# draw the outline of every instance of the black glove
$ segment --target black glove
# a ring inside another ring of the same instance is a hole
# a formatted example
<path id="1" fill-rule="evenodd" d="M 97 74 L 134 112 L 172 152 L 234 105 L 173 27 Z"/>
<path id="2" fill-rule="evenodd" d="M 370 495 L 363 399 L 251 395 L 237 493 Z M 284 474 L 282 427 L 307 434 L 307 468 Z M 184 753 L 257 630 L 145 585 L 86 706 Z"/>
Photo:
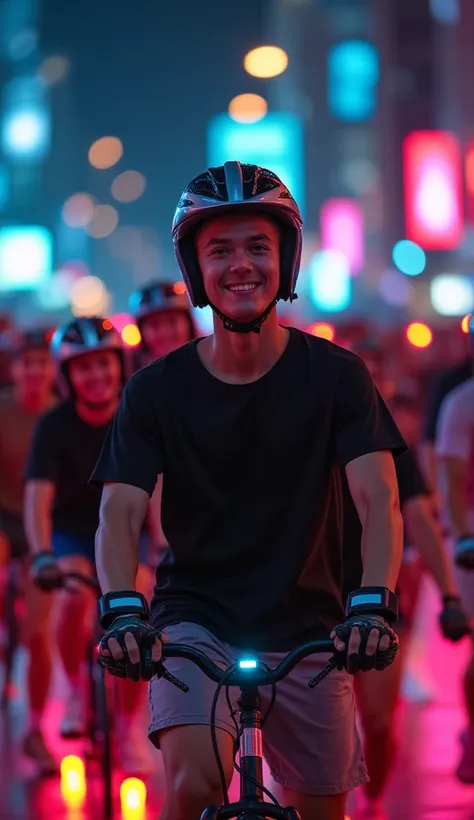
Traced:
<path id="1" fill-rule="evenodd" d="M 110 625 L 106 631 L 99 645 L 99 661 L 111 674 L 121 678 L 127 678 L 137 682 L 141 680 L 148 681 L 159 672 L 159 662 L 152 660 L 152 649 L 156 639 L 160 637 L 160 633 L 148 622 L 135 615 L 123 615 L 117 617 Z M 138 645 L 140 656 L 140 663 L 131 663 L 124 637 L 127 633 L 131 634 Z M 119 661 L 113 658 L 108 643 L 111 638 L 115 639 L 119 644 L 123 652 L 123 656 Z"/>
<path id="2" fill-rule="evenodd" d="M 52 591 L 63 587 L 63 578 L 61 570 L 53 554 L 48 551 L 44 551 L 33 556 L 30 568 L 30 574 L 31 578 L 37 587 L 46 592 Z"/>
<path id="3" fill-rule="evenodd" d="M 347 654 L 346 669 L 350 674 L 355 674 L 360 671 L 368 671 L 373 669 L 381 671 L 391 664 L 394 660 L 398 649 L 398 637 L 387 621 L 379 615 L 363 614 L 357 614 L 350 617 L 343 623 L 335 627 L 331 636 L 339 638 L 345 645 L 347 650 L 349 643 L 351 632 L 354 628 L 358 628 L 361 638 L 359 652 Z M 390 644 L 387 650 L 378 649 L 371 655 L 366 654 L 367 641 L 372 630 L 377 630 L 379 634 L 379 641 L 384 636 L 389 636 Z"/>
<path id="4" fill-rule="evenodd" d="M 455 547 L 455 563 L 460 567 L 467 570 L 474 570 L 474 536 L 472 535 L 466 534 L 459 538 Z"/>
<path id="5" fill-rule="evenodd" d="M 443 599 L 443 609 L 439 616 L 440 627 L 445 638 L 453 642 L 457 642 L 467 635 L 471 633 L 471 626 L 459 598 L 454 596 L 445 596 Z"/>

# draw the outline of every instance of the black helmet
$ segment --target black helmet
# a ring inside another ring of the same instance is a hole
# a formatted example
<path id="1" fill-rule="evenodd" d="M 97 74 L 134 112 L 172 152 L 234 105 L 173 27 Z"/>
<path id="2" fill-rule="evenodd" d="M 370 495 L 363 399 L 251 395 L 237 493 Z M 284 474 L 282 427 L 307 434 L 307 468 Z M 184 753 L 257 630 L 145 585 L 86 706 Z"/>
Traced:
<path id="1" fill-rule="evenodd" d="M 155 313 L 166 312 L 181 312 L 188 318 L 190 329 L 190 340 L 197 335 L 192 317 L 190 303 L 182 282 L 175 283 L 155 281 L 132 293 L 129 300 L 129 307 L 136 319 L 139 326 L 146 317 Z"/>
<path id="2" fill-rule="evenodd" d="M 68 371 L 68 364 L 70 360 L 93 351 L 108 349 L 114 350 L 119 354 L 122 367 L 122 379 L 125 384 L 126 374 L 124 347 L 120 336 L 109 320 L 101 317 L 87 317 L 74 319 L 60 326 L 53 335 L 50 347 L 53 357 L 57 363 L 59 370 L 63 389 L 69 393 L 71 388 Z"/>
<path id="3" fill-rule="evenodd" d="M 193 305 L 203 307 L 209 304 L 213 310 L 222 320 L 226 329 L 238 332 L 257 331 L 267 317 L 278 299 L 289 300 L 296 298 L 295 289 L 300 264 L 302 247 L 302 221 L 298 206 L 287 188 L 273 172 L 255 165 L 232 161 L 218 167 L 210 168 L 190 182 L 181 197 L 174 216 L 172 232 L 176 256 Z M 276 297 L 261 316 L 250 322 L 236 322 L 220 313 L 208 300 L 198 262 L 195 241 L 196 231 L 201 224 L 211 217 L 243 208 L 256 211 L 262 211 L 273 217 L 279 222 L 281 230 L 281 253 L 280 286 Z"/>

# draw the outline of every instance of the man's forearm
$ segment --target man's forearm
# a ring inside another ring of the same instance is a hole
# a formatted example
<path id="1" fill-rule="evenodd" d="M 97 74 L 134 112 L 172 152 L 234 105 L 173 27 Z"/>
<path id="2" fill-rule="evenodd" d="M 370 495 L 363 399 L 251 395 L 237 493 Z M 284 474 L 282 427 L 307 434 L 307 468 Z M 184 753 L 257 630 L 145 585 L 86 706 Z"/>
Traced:
<path id="1" fill-rule="evenodd" d="M 401 564 L 403 548 L 403 521 L 398 504 L 391 499 L 387 501 L 374 498 L 368 502 L 362 524 L 363 529 L 362 542 L 363 575 L 362 580 L 362 586 L 385 586 L 394 592 L 397 582 Z"/>
<path id="2" fill-rule="evenodd" d="M 419 449 L 420 462 L 426 482 L 428 483 L 430 489 L 433 493 L 436 492 L 437 484 L 437 463 L 434 445 L 434 443 L 430 441 L 423 441 Z"/>
<path id="3" fill-rule="evenodd" d="M 25 528 L 28 544 L 32 555 L 36 555 L 45 551 L 52 551 L 52 528 L 51 515 L 49 510 L 37 509 L 27 513 L 25 517 Z"/>
<path id="4" fill-rule="evenodd" d="M 457 539 L 469 533 L 469 525 L 465 500 L 465 489 L 463 483 L 448 482 L 450 483 L 443 492 L 443 499 L 452 535 Z"/>
<path id="5" fill-rule="evenodd" d="M 440 530 L 430 510 L 430 500 L 426 497 L 418 497 L 409 500 L 402 510 L 406 518 L 408 530 L 415 546 L 426 568 L 433 578 L 442 596 L 454 596 L 458 594 L 451 567 L 451 563 L 442 541 Z"/>
<path id="6" fill-rule="evenodd" d="M 138 564 L 138 544 L 141 531 L 147 510 L 147 499 L 138 505 L 129 503 L 124 493 L 114 491 L 106 487 L 103 492 L 100 514 L 99 527 L 96 534 L 96 562 L 98 578 L 103 593 L 115 591 L 134 590 Z"/>
<path id="7" fill-rule="evenodd" d="M 52 551 L 52 526 L 51 505 L 52 501 L 51 494 L 43 491 L 39 492 L 33 487 L 27 485 L 25 496 L 24 521 L 27 540 L 31 554 L 36 555 L 45 551 Z"/>
<path id="8" fill-rule="evenodd" d="M 131 590 L 135 589 L 135 582 L 138 564 L 138 542 L 139 534 L 134 534 L 124 520 L 122 523 L 108 520 L 100 522 L 96 535 L 96 563 L 98 579 L 103 593 L 114 591 Z"/>

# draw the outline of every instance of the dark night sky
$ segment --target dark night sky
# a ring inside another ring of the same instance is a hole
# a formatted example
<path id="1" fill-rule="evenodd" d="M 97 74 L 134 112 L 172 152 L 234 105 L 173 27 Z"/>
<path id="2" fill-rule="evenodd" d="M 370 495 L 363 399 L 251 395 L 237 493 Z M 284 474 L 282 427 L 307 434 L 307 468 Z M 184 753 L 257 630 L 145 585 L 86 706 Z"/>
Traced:
<path id="1" fill-rule="evenodd" d="M 67 55 L 71 61 L 71 72 L 67 82 L 52 90 L 55 137 L 47 187 L 49 200 L 61 200 L 76 190 L 87 189 L 104 201 L 110 182 L 117 170 L 135 168 L 145 173 L 148 183 L 146 194 L 136 203 L 126 206 L 125 222 L 148 225 L 157 229 L 166 255 L 171 218 L 179 195 L 187 181 L 206 166 L 206 124 L 209 117 L 225 110 L 231 97 L 240 92 L 261 90 L 260 81 L 250 78 L 243 69 L 242 59 L 248 49 L 262 42 L 263 26 L 263 0 L 82 0 L 78 2 L 46 0 L 43 4 L 42 49 L 45 56 L 58 53 Z M 97 138 L 106 134 L 118 135 L 126 150 L 119 166 L 106 172 L 91 170 L 87 162 L 87 148 Z"/>

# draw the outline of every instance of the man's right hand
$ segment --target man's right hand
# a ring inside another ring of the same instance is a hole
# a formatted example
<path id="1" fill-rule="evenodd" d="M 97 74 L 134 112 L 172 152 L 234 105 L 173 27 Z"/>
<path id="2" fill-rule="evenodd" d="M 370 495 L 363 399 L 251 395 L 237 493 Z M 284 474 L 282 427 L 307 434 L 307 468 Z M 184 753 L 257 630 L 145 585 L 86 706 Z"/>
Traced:
<path id="1" fill-rule="evenodd" d="M 160 661 L 162 656 L 162 645 L 167 639 L 163 633 L 159 633 L 149 622 L 145 621 L 134 615 L 123 615 L 116 618 L 107 629 L 99 645 L 99 661 L 113 675 L 135 681 L 143 680 L 148 681 L 157 673 L 156 663 Z"/>
<path id="2" fill-rule="evenodd" d="M 52 552 L 44 551 L 33 556 L 30 568 L 30 577 L 37 587 L 46 592 L 56 590 L 62 586 L 62 572 Z"/>

